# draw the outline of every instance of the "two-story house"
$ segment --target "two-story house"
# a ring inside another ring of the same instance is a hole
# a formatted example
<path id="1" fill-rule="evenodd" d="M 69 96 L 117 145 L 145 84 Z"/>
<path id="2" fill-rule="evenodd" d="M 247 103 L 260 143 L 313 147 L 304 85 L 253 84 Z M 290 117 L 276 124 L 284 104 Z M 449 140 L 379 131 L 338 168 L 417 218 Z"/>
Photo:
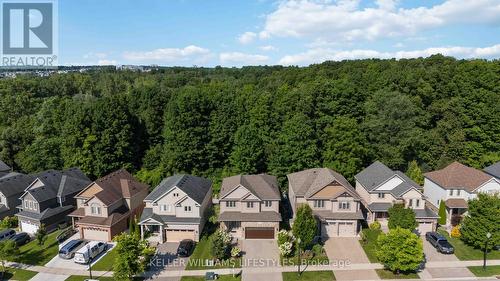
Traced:
<path id="1" fill-rule="evenodd" d="M 114 236 L 128 229 L 129 220 L 139 216 L 143 208 L 143 201 L 148 193 L 148 185 L 139 182 L 129 173 L 123 168 L 96 180 L 89 184 L 80 192 L 75 197 L 77 204 L 77 209 L 69 215 L 73 220 L 74 227 L 78 228 L 81 239 L 97 240 L 102 241 L 111 241 Z"/>
<path id="2" fill-rule="evenodd" d="M 141 235 L 143 238 L 146 231 L 150 234 L 150 241 L 159 243 L 180 241 L 184 239 L 190 239 L 195 241 L 199 241 L 200 235 L 207 220 L 208 211 L 212 204 L 212 185 L 210 180 L 200 177 L 190 175 L 178 174 L 164 179 L 144 200 L 146 205 L 141 217 L 139 224 L 141 228 Z"/>
<path id="3" fill-rule="evenodd" d="M 22 174 L 16 172 L 12 172 L 10 167 L 2 161 L 0 159 L 0 220 L 8 216 L 12 216 L 18 212 L 17 206 L 19 206 L 21 202 L 19 198 L 24 192 L 25 188 L 34 180 L 34 176 Z"/>
<path id="4" fill-rule="evenodd" d="M 35 175 L 34 180 L 25 189 L 24 193 L 20 196 L 21 204 L 17 207 L 19 211 L 16 215 L 19 220 L 19 224 L 21 231 L 34 235 L 42 224 L 48 232 L 57 229 L 59 224 L 68 222 L 68 214 L 72 212 L 75 208 L 76 203 L 73 197 L 92 181 L 77 168 L 73 168 L 63 171 L 49 170 Z"/>
<path id="5" fill-rule="evenodd" d="M 347 180 L 340 174 L 328 168 L 315 168 L 294 173 L 287 175 L 289 186 L 288 191 L 290 203 L 293 211 L 293 215 L 292 222 L 295 218 L 297 208 L 302 204 L 308 204 L 319 221 L 319 232 L 323 238 L 343 236 L 344 237 L 353 237 L 357 235 L 361 228 L 360 221 L 364 219 L 361 209 L 361 204 L 359 196 Z"/>
<path id="6" fill-rule="evenodd" d="M 365 207 L 366 219 L 368 223 L 379 221 L 384 227 L 387 226 L 388 212 L 389 208 L 396 204 L 404 204 L 405 207 L 413 209 L 417 222 L 419 223 L 418 230 L 421 234 L 436 230 L 438 215 L 432 210 L 426 206 L 426 200 L 424 196 L 420 191 L 420 186 L 400 171 L 394 171 L 379 161 L 376 161 L 355 176 L 356 184 L 356 190 L 361 197 Z"/>
<path id="7" fill-rule="evenodd" d="M 470 167 L 464 165 L 458 162 L 454 162 L 442 169 L 430 172 L 424 174 L 424 193 L 432 207 L 437 211 L 442 201 L 445 203 L 447 214 L 447 221 L 446 225 L 455 225 L 459 223 L 466 212 L 468 207 L 468 200 L 475 198 L 479 192 L 494 193 L 500 192 L 500 180 L 491 175 Z"/>
<path id="8" fill-rule="evenodd" d="M 279 229 L 279 224 L 282 219 L 279 210 L 279 206 L 281 198 L 276 177 L 265 174 L 257 175 L 240 175 L 224 178 L 221 186 L 220 197 L 220 209 L 219 220 L 222 228 L 230 232 L 234 238 L 255 239 L 274 239 Z"/>

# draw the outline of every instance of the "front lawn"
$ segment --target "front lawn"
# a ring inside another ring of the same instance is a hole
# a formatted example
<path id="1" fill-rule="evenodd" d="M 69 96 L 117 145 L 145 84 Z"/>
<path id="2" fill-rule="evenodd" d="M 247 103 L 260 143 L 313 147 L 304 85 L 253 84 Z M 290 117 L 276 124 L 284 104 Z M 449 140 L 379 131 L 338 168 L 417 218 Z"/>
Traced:
<path id="1" fill-rule="evenodd" d="M 391 271 L 383 269 L 375 269 L 375 270 L 380 278 L 383 279 L 420 279 L 420 278 L 417 273 L 412 272 L 410 273 L 404 273 L 396 274 Z"/>
<path id="2" fill-rule="evenodd" d="M 459 238 L 450 237 L 446 231 L 442 230 L 438 230 L 439 233 L 446 237 L 448 241 L 452 244 L 455 250 L 455 254 L 459 260 L 482 260 L 484 252 L 480 249 L 477 249 L 467 245 Z M 500 259 L 500 250 L 491 250 L 487 255 L 487 259 Z"/>
<path id="3" fill-rule="evenodd" d="M 368 258 L 371 263 L 379 263 L 378 259 L 376 255 L 377 245 L 377 240 L 378 236 L 383 232 L 380 230 L 365 229 L 361 232 L 363 232 L 363 239 L 359 241 Z"/>
<path id="4" fill-rule="evenodd" d="M 237 281 L 241 280 L 241 275 L 236 277 L 234 277 L 231 275 L 220 275 L 218 280 L 223 281 Z M 181 279 L 181 281 L 205 281 L 205 277 L 199 276 L 183 276 Z"/>
<path id="5" fill-rule="evenodd" d="M 16 261 L 21 263 L 35 265 L 44 265 L 57 255 L 59 250 L 58 243 L 56 237 L 64 230 L 59 230 L 47 235 L 47 239 L 44 244 L 45 245 L 40 246 L 36 240 L 36 239 L 20 247 L 20 257 Z"/>
<path id="6" fill-rule="evenodd" d="M 211 245 L 212 233 L 210 236 L 204 235 L 197 244 L 186 266 L 186 270 L 216 269 L 219 268 L 233 268 L 233 264 L 235 268 L 241 268 L 241 258 L 234 260 L 226 260 L 219 262 L 217 262 L 213 265 L 207 265 L 207 262 L 214 260 L 213 256 L 211 254 Z"/>
<path id="7" fill-rule="evenodd" d="M 111 271 L 113 270 L 113 266 L 116 256 L 115 246 L 114 248 L 110 250 L 99 260 L 92 266 L 92 270 L 99 271 Z"/>
<path id="8" fill-rule="evenodd" d="M 295 272 L 282 272 L 282 275 L 283 281 L 328 281 L 335 280 L 335 277 L 332 271 L 304 271 L 306 272 L 302 272 L 300 276 Z"/>
<path id="9" fill-rule="evenodd" d="M 486 271 L 485 269 L 484 271 L 482 266 L 471 266 L 467 268 L 476 276 L 479 277 L 488 277 L 493 276 L 500 275 L 500 265 L 494 265 L 492 266 L 486 266 Z"/>
<path id="10" fill-rule="evenodd" d="M 6 268 L 6 271 L 2 280 L 10 280 L 27 281 L 34 277 L 34 276 L 38 274 L 38 272 L 27 270 L 15 268 Z"/>

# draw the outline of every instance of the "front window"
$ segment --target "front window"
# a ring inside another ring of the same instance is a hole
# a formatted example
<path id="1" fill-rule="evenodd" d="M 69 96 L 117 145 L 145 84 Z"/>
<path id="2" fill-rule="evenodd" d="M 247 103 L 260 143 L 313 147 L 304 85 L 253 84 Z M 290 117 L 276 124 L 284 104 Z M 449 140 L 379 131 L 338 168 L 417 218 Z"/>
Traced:
<path id="1" fill-rule="evenodd" d="M 450 190 L 449 195 L 452 196 L 453 194 L 453 190 Z"/>
<path id="2" fill-rule="evenodd" d="M 314 200 L 314 208 L 324 208 L 325 201 L 323 200 Z"/>
<path id="3" fill-rule="evenodd" d="M 383 193 L 378 193 L 378 198 L 385 198 L 385 194 Z"/>
<path id="4" fill-rule="evenodd" d="M 342 201 L 344 202 L 339 202 L 339 209 L 347 210 L 350 209 L 350 202 Z"/>
<path id="5" fill-rule="evenodd" d="M 254 206 L 254 202 L 247 202 L 247 208 L 253 208 Z"/>
<path id="6" fill-rule="evenodd" d="M 226 201 L 226 207 L 231 208 L 237 207 L 236 206 L 236 202 L 234 201 Z"/>
<path id="7" fill-rule="evenodd" d="M 456 195 L 459 196 L 460 196 L 460 192 L 462 191 L 458 190 L 457 189 Z"/>
<path id="8" fill-rule="evenodd" d="M 272 207 L 272 201 L 264 201 L 265 208 L 266 207 Z"/>
<path id="9" fill-rule="evenodd" d="M 29 203 L 26 199 L 24 202 L 25 208 L 29 208 Z"/>
<path id="10" fill-rule="evenodd" d="M 419 207 L 420 203 L 420 200 L 418 199 L 416 199 L 416 207 Z"/>
<path id="11" fill-rule="evenodd" d="M 191 212 L 191 206 L 184 206 L 184 211 L 187 212 Z"/>
<path id="12" fill-rule="evenodd" d="M 408 206 L 411 207 L 413 206 L 413 199 L 409 199 L 409 201 Z"/>
<path id="13" fill-rule="evenodd" d="M 101 213 L 101 209 L 100 205 L 96 204 L 96 203 L 92 204 L 91 205 L 91 213 L 93 214 L 100 215 Z"/>

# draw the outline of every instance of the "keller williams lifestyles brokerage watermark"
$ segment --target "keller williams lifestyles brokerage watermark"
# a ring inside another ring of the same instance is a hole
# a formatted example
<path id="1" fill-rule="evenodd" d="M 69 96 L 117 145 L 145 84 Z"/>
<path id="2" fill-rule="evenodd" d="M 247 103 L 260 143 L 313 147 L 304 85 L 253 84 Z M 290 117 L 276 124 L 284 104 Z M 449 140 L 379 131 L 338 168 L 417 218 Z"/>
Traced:
<path id="1" fill-rule="evenodd" d="M 0 48 L 1 64 L 2 68 L 56 68 L 58 55 L 57 0 L 23 1 L 2 0 L 1 2 L 1 41 Z"/>

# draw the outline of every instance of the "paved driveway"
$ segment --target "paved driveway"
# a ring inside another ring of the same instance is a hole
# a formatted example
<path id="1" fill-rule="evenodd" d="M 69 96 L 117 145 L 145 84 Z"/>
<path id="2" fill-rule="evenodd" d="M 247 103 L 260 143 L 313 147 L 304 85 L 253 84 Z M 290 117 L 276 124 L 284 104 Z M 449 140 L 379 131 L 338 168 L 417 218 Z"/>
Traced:
<path id="1" fill-rule="evenodd" d="M 369 260 L 361 246 L 358 238 L 344 237 L 333 237 L 326 240 L 324 248 L 331 264 L 339 264 L 343 263 L 347 264 L 369 263 Z M 367 270 L 341 270 L 341 268 L 338 270 L 333 269 L 337 280 L 378 280 L 379 278 L 375 271 L 371 269 Z"/>
<path id="2" fill-rule="evenodd" d="M 162 244 L 158 245 L 157 254 L 152 262 L 152 266 L 150 271 L 157 273 L 147 279 L 160 280 L 177 281 L 181 279 L 181 277 L 164 277 L 158 278 L 158 274 L 162 271 L 167 271 L 176 270 L 181 271 L 185 269 L 187 263 L 189 258 L 177 257 L 177 249 L 180 242 L 167 242 Z"/>
<path id="3" fill-rule="evenodd" d="M 457 278 L 474 277 L 474 276 L 467 268 L 463 267 L 461 268 L 428 268 L 426 269 L 430 274 L 433 278 Z"/>
<path id="4" fill-rule="evenodd" d="M 44 273 L 39 273 L 29 280 L 31 281 L 62 281 L 66 280 L 69 276 L 65 275 L 60 275 Z"/>
<path id="5" fill-rule="evenodd" d="M 425 238 L 426 237 L 422 237 L 423 242 L 423 246 L 424 252 L 426 256 L 426 260 L 429 262 L 440 261 L 458 261 L 458 258 L 453 254 L 443 254 L 438 252 Z"/>
<path id="6" fill-rule="evenodd" d="M 279 265 L 279 252 L 276 240 L 243 240 L 240 242 L 243 253 L 243 266 L 242 281 L 270 280 L 277 281 L 281 281 L 282 279 L 281 273 L 277 272 L 266 272 L 264 268 L 269 268 L 271 269 Z M 258 270 L 262 272 L 254 272 Z"/>
<path id="7" fill-rule="evenodd" d="M 59 268 L 71 269 L 80 270 L 88 270 L 88 265 L 79 264 L 74 262 L 73 259 L 66 260 L 61 258 L 57 255 L 55 257 L 50 260 L 47 264 L 45 264 L 46 267 Z M 108 242 L 108 250 L 100 254 L 92 261 L 92 266 L 96 263 L 102 258 L 115 246 L 115 242 Z"/>

